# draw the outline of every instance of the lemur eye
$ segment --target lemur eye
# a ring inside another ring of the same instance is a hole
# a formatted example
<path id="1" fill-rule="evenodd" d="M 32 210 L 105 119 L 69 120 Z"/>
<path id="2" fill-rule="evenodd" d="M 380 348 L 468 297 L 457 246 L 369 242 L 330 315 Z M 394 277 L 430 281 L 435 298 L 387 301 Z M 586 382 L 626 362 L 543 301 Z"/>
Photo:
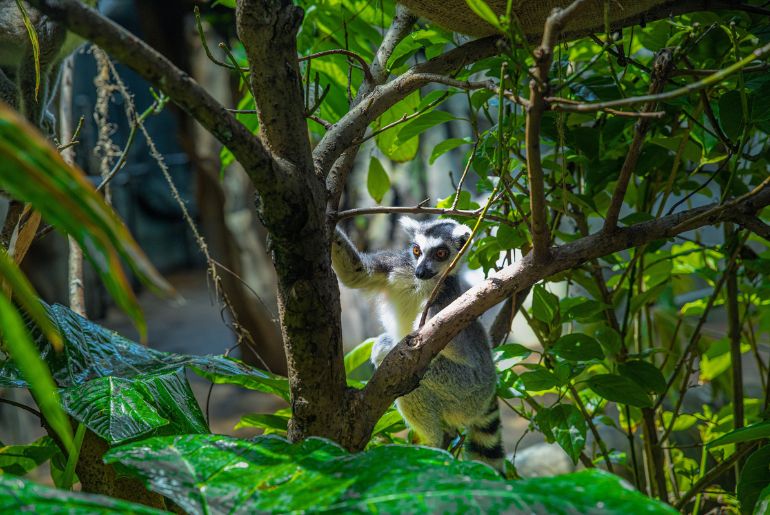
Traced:
<path id="1" fill-rule="evenodd" d="M 420 257 L 422 253 L 422 252 L 419 246 L 420 245 L 413 245 L 412 248 L 412 252 L 415 257 Z"/>
<path id="2" fill-rule="evenodd" d="M 444 260 L 448 258 L 449 252 L 447 249 L 442 248 L 437 250 L 436 249 L 435 255 L 436 259 L 440 260 Z"/>

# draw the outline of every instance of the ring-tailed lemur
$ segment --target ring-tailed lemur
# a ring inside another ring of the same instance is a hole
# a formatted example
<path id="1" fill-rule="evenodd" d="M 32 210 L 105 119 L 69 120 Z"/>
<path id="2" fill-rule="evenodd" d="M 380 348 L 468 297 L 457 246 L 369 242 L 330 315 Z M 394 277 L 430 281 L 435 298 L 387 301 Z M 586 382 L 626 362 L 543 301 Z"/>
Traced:
<path id="1" fill-rule="evenodd" d="M 397 408 L 423 445 L 445 448 L 459 428 L 467 429 L 465 451 L 469 458 L 485 461 L 502 472 L 504 453 L 501 440 L 500 415 L 495 392 L 496 376 L 490 346 L 482 325 L 476 320 L 454 338 L 434 359 L 416 389 L 396 401 Z M 408 249 L 361 254 L 338 227 L 332 249 L 333 266 L 341 282 L 348 287 L 366 290 L 382 295 L 381 312 L 386 332 L 378 337 L 372 348 L 372 362 L 377 367 L 390 350 L 406 335 L 416 329 L 428 298 L 442 273 L 468 239 L 471 230 L 452 220 L 421 222 L 406 217 L 399 219 L 411 240 Z M 458 276 L 451 274 L 445 280 L 433 304 L 429 307 L 428 316 L 433 316 L 457 298 L 465 290 Z"/>
<path id="2" fill-rule="evenodd" d="M 36 33 L 39 47 L 40 90 L 36 92 L 36 73 L 33 46 L 21 12 L 15 0 L 0 0 L 0 98 L 19 111 L 29 120 L 38 127 L 48 125 L 47 129 L 53 132 L 54 117 L 48 110 L 49 104 L 54 96 L 58 81 L 61 62 L 84 41 L 72 33 L 68 32 L 63 24 L 52 20 L 25 2 L 21 2 Z M 99 0 L 85 0 L 84 4 L 94 7 Z"/>

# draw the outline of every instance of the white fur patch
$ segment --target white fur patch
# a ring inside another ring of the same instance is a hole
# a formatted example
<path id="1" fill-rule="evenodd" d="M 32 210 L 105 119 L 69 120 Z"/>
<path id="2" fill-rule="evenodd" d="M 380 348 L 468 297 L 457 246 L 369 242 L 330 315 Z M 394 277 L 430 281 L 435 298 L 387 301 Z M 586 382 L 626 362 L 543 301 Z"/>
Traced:
<path id="1" fill-rule="evenodd" d="M 458 224 L 452 231 L 452 236 L 455 238 L 459 238 L 464 236 L 469 237 L 472 231 L 468 226 L 462 224 Z"/>
<path id="2" fill-rule="evenodd" d="M 413 236 L 420 225 L 418 221 L 413 219 L 409 217 L 404 216 L 399 218 L 399 223 L 405 231 L 405 232 L 411 236 Z"/>

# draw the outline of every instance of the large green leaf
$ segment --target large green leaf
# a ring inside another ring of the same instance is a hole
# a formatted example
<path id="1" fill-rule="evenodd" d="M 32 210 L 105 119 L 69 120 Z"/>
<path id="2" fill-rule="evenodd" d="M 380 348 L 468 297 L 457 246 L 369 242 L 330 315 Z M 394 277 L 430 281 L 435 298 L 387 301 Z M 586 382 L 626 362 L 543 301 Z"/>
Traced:
<path id="1" fill-rule="evenodd" d="M 161 352 L 136 343 L 82 317 L 61 305 L 47 306 L 49 315 L 63 336 L 64 351 L 56 354 L 43 336 L 38 333 L 36 340 L 41 354 L 50 368 L 54 378 L 60 387 L 80 385 L 93 378 L 111 376 L 131 378 L 140 374 L 156 374 L 175 371 L 181 366 L 188 366 L 199 374 L 217 383 L 235 384 L 288 398 L 288 382 L 285 378 L 249 366 L 237 360 L 223 356 L 195 356 Z M 13 362 L 0 362 L 0 384 L 7 387 L 26 387 L 27 383 Z"/>
<path id="2" fill-rule="evenodd" d="M 608 400 L 637 407 L 652 407 L 652 401 L 649 395 L 645 392 L 643 388 L 631 379 L 627 377 L 615 374 L 600 374 L 588 378 L 587 382 L 590 388 L 600 396 Z"/>
<path id="3" fill-rule="evenodd" d="M 371 353 L 374 339 L 367 339 L 346 354 L 344 358 L 344 364 L 346 375 L 349 375 L 359 367 L 370 360 Z"/>
<path id="4" fill-rule="evenodd" d="M 753 513 L 754 506 L 760 499 L 761 492 L 770 485 L 770 446 L 764 446 L 751 454 L 746 461 L 740 473 L 740 479 L 737 486 L 737 496 L 741 506 L 741 513 Z"/>
<path id="5" fill-rule="evenodd" d="M 394 127 L 383 131 L 376 136 L 376 143 L 379 149 L 390 159 L 397 162 L 404 162 L 412 160 L 416 155 L 418 150 L 419 140 L 415 137 L 407 141 L 397 142 L 398 129 Z M 381 129 L 415 112 L 420 103 L 420 93 L 417 91 L 409 95 L 389 109 L 379 117 L 372 127 L 376 130 Z"/>
<path id="6" fill-rule="evenodd" d="M 7 474 L 22 476 L 34 469 L 60 452 L 58 447 L 51 437 L 45 436 L 36 441 L 26 445 L 18 445 L 0 446 L 0 472 Z"/>
<path id="7" fill-rule="evenodd" d="M 618 364 L 618 372 L 622 375 L 628 377 L 641 386 L 647 391 L 662 394 L 666 391 L 667 383 L 660 369 L 650 362 L 639 360 L 633 360 Z"/>
<path id="8" fill-rule="evenodd" d="M 155 290 L 169 293 L 174 290 L 158 273 L 136 243 L 128 230 L 115 213 L 87 180 L 83 172 L 65 163 L 55 148 L 35 129 L 3 103 L 0 107 L 0 163 L 0 187 L 15 198 L 30 203 L 51 224 L 70 235 L 77 241 L 115 300 L 131 317 L 143 336 L 146 332 L 146 326 L 139 306 L 121 266 L 121 260 L 128 264 L 140 280 Z"/>
<path id="9" fill-rule="evenodd" d="M 149 488 L 171 499 L 189 513 L 242 513 L 304 511 L 411 513 L 461 512 L 490 513 L 676 513 L 672 508 L 644 496 L 616 476 L 595 470 L 563 476 L 520 481 L 504 481 L 487 465 L 455 460 L 448 452 L 421 447 L 388 445 L 351 455 L 329 441 L 313 438 L 294 445 L 276 436 L 258 437 L 251 441 L 212 435 L 188 435 L 175 437 L 158 437 L 113 449 L 104 457 L 108 463 L 118 463 L 144 481 Z"/>
<path id="10" fill-rule="evenodd" d="M 15 386 L 16 381 L 28 385 L 46 421 L 61 440 L 68 452 L 74 451 L 74 442 L 70 424 L 61 406 L 57 390 L 49 368 L 38 353 L 35 344 L 26 328 L 23 320 L 10 300 L 0 289 L 0 338 L 13 360 L 13 379 L 3 381 L 3 386 Z M 10 360 L 0 362 L 3 368 L 10 364 Z"/>
<path id="11" fill-rule="evenodd" d="M 399 130 L 396 140 L 396 145 L 401 145 L 411 140 L 434 126 L 458 119 L 453 115 L 444 111 L 429 111 L 408 122 Z"/>
<path id="12" fill-rule="evenodd" d="M 585 420 L 579 411 L 575 406 L 567 404 L 559 404 L 548 410 L 547 414 L 550 430 L 555 440 L 570 457 L 576 465 L 580 455 L 585 445 L 586 441 L 587 425 Z"/>
<path id="13" fill-rule="evenodd" d="M 188 434 L 209 432 L 206 423 L 185 376 L 184 369 L 180 368 L 173 372 L 156 374 L 141 374 L 129 379 L 111 376 L 97 378 L 86 383 L 65 389 L 61 395 L 65 408 L 72 417 L 85 425 L 92 431 L 113 445 L 132 439 L 153 434 Z"/>
<path id="14" fill-rule="evenodd" d="M 126 515 L 160 515 L 167 513 L 155 509 L 105 496 L 60 490 L 43 486 L 27 480 L 6 475 L 0 475 L 0 513 L 12 513 L 25 512 L 47 514 L 90 515 L 96 513 L 104 514 L 111 513 Z"/>
<path id="15" fill-rule="evenodd" d="M 533 287 L 532 309 L 532 313 L 535 318 L 547 324 L 551 323 L 556 317 L 558 313 L 559 307 L 558 297 L 547 291 L 543 285 L 538 284 Z"/>
<path id="16" fill-rule="evenodd" d="M 555 354 L 569 361 L 579 361 L 600 360 L 604 358 L 604 354 L 600 344 L 595 338 L 583 333 L 571 333 L 560 337 L 554 344 L 550 350 Z"/>
<path id="17" fill-rule="evenodd" d="M 734 430 L 724 435 L 709 443 L 707 447 L 715 447 L 735 443 L 745 442 L 767 438 L 770 438 L 770 421 L 763 421 L 752 425 Z"/>
<path id="18" fill-rule="evenodd" d="M 377 157 L 371 156 L 367 177 L 367 189 L 371 197 L 378 203 L 380 203 L 385 195 L 390 189 L 391 183 L 389 176 Z"/>

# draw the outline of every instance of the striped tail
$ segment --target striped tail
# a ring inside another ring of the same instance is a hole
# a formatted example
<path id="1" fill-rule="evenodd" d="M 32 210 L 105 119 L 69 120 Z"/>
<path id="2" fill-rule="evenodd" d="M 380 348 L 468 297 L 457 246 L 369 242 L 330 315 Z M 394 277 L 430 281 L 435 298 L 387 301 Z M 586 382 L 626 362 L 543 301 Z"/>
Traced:
<path id="1" fill-rule="evenodd" d="M 484 415 L 473 422 L 468 429 L 466 440 L 465 450 L 467 459 L 483 461 L 502 473 L 504 462 L 504 451 L 502 443 L 500 413 L 496 395 L 491 400 L 488 408 Z"/>

